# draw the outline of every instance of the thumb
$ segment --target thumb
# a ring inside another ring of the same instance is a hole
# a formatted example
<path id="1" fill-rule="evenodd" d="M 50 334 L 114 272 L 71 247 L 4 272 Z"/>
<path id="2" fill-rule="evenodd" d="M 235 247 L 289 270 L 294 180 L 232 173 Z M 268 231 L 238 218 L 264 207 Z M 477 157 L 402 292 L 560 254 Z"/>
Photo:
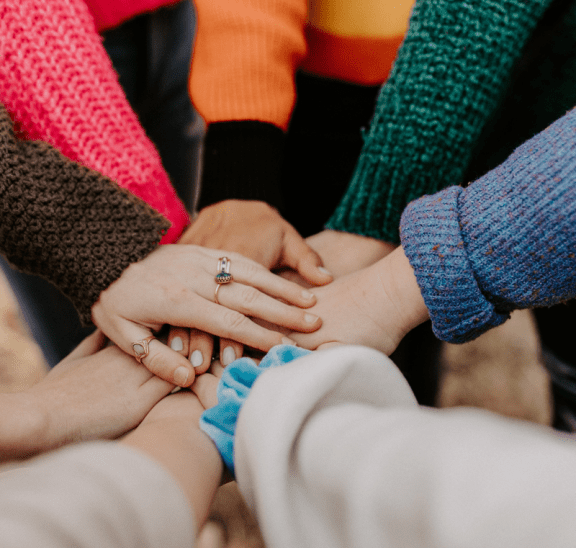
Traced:
<path id="1" fill-rule="evenodd" d="M 292 228 L 285 236 L 284 241 L 283 262 L 282 266 L 286 266 L 298 272 L 303 279 L 313 285 L 324 285 L 331 282 L 333 279 L 332 275 L 322 266 L 322 259 L 305 241 L 296 230 Z"/>

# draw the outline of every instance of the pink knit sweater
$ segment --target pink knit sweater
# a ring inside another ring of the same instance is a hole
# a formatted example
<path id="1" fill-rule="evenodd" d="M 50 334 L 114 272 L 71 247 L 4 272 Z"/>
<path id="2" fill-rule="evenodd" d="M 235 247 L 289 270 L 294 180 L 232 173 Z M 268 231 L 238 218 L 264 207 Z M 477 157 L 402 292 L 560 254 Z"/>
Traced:
<path id="1" fill-rule="evenodd" d="M 98 32 L 118 26 L 121 23 L 135 16 L 146 12 L 150 12 L 164 6 L 176 3 L 181 0 L 85 0 L 86 3 L 94 18 Z"/>
<path id="2" fill-rule="evenodd" d="M 1 0 L 0 10 L 0 101 L 4 103 L 21 137 L 48 142 L 68 157 L 109 177 L 141 198 L 170 220 L 173 224 L 161 243 L 175 242 L 188 222 L 188 215 L 175 193 L 155 148 L 144 132 L 128 103 L 94 26 L 94 22 L 83 0 Z"/>

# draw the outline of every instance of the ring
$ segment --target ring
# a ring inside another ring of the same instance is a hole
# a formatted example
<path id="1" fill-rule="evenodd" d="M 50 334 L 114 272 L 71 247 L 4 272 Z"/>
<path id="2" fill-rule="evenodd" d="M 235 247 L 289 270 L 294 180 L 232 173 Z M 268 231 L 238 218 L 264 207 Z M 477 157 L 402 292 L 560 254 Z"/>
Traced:
<path id="1" fill-rule="evenodd" d="M 132 343 L 133 350 L 135 359 L 141 364 L 143 359 L 149 354 L 149 344 L 151 340 L 155 339 L 155 336 L 150 336 L 142 340 Z"/>
<path id="2" fill-rule="evenodd" d="M 214 298 L 216 304 L 220 305 L 218 298 L 218 292 L 222 284 L 222 283 L 218 284 L 217 284 L 215 289 Z"/>
<path id="3" fill-rule="evenodd" d="M 221 257 L 218 261 L 218 272 L 215 277 L 216 284 L 225 284 L 230 283 L 233 279 L 230 273 L 231 260 L 226 257 Z"/>

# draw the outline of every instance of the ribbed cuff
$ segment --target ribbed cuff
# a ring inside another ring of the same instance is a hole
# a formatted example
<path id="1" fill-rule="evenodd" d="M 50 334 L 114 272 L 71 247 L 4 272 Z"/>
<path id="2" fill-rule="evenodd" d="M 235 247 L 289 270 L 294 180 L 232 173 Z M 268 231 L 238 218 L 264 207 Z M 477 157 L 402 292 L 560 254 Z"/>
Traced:
<path id="1" fill-rule="evenodd" d="M 229 199 L 254 200 L 262 201 L 282 211 L 283 203 L 279 182 L 284 153 L 285 134 L 280 128 L 268 123 L 256 121 L 232 121 L 212 123 L 208 128 L 204 145 L 202 187 L 199 205 L 200 209 L 212 204 Z"/>
<path id="2" fill-rule="evenodd" d="M 462 343 L 475 338 L 488 330 L 505 322 L 509 317 L 509 313 L 496 311 L 495 307 L 480 290 L 467 254 L 460 230 L 458 215 L 458 202 L 460 195 L 464 190 L 460 187 L 455 186 L 431 196 L 426 196 L 408 205 L 401 218 L 401 240 L 404 251 L 414 271 L 432 322 L 433 331 L 439 339 L 453 343 Z"/>

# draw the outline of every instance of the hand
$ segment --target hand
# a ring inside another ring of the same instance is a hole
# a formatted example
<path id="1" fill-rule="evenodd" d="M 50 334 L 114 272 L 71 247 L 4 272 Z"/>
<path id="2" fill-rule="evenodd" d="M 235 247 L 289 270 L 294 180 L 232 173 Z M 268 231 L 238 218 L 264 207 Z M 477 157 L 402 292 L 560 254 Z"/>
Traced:
<path id="1" fill-rule="evenodd" d="M 407 332 L 427 319 L 428 313 L 421 295 L 412 268 L 400 247 L 384 259 L 369 267 L 336 280 L 328 286 L 312 290 L 317 295 L 318 303 L 310 310 L 322 318 L 323 322 L 322 326 L 317 332 L 310 334 L 300 334 L 292 333 L 291 337 L 302 347 L 315 349 L 334 343 L 359 344 L 371 347 L 390 355 Z"/>
<path id="2" fill-rule="evenodd" d="M 234 281 L 219 288 L 219 305 L 214 303 L 215 279 L 218 260 L 225 252 L 183 245 L 163 245 L 141 261 L 130 265 L 114 283 L 102 293 L 92 309 L 93 322 L 113 341 L 128 354 L 133 355 L 132 343 L 143 340 L 166 324 L 197 329 L 264 350 L 286 341 L 281 334 L 255 324 L 247 316 L 260 318 L 274 324 L 298 331 L 313 331 L 321 325 L 319 318 L 287 303 L 307 308 L 315 303 L 314 296 L 297 285 L 273 274 L 262 266 L 237 254 L 226 252 L 231 261 L 231 271 Z M 149 344 L 149 353 L 141 362 L 155 375 L 180 386 L 189 386 L 194 380 L 194 370 L 189 360 L 154 338 Z M 206 362 L 211 356 L 204 356 Z"/>
<path id="3" fill-rule="evenodd" d="M 371 265 L 391 253 L 398 246 L 373 238 L 351 233 L 332 230 L 324 230 L 306 239 L 306 243 L 317 252 L 325 265 L 335 278 L 341 277 Z"/>
<path id="4" fill-rule="evenodd" d="M 264 202 L 235 200 L 227 200 L 203 209 L 178 242 L 180 244 L 194 244 L 214 249 L 224 249 L 237 252 L 244 256 L 252 259 L 269 269 L 289 268 L 300 275 L 307 286 L 323 285 L 330 282 L 332 278 L 325 269 L 318 269 L 322 264 L 321 259 L 304 241 L 295 229 L 273 208 Z M 209 367 L 214 345 L 213 336 L 196 329 L 188 331 L 174 326 L 170 331 L 168 343 L 191 360 L 195 367 L 196 374 L 203 373 Z M 237 341 L 221 337 L 219 356 L 225 366 L 243 355 L 243 345 Z"/>
<path id="5" fill-rule="evenodd" d="M 295 270 L 311 285 L 324 285 L 332 280 L 331 275 L 322 267 L 322 260 L 306 243 L 296 230 L 273 208 L 264 202 L 235 200 L 227 200 L 204 208 L 180 239 L 179 243 L 193 244 L 215 249 L 223 249 L 234 251 L 259 263 L 269 269 L 289 268 Z"/>
<path id="6" fill-rule="evenodd" d="M 102 438 L 115 438 L 135 427 L 155 404 L 172 390 L 173 385 L 156 377 L 117 347 L 102 348 L 105 339 L 101 332 L 96 332 L 85 340 L 64 360 L 51 370 L 45 378 L 33 387 L 21 393 L 3 395 L 2 403 L 11 405 L 4 416 L 10 416 L 10 420 L 0 426 L 0 453 L 4 459 L 21 457 L 52 449 L 67 443 Z M 9 444 L 10 435 L 8 428 L 12 428 L 17 435 Z"/>

